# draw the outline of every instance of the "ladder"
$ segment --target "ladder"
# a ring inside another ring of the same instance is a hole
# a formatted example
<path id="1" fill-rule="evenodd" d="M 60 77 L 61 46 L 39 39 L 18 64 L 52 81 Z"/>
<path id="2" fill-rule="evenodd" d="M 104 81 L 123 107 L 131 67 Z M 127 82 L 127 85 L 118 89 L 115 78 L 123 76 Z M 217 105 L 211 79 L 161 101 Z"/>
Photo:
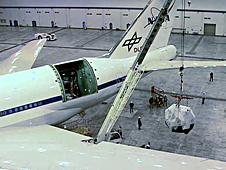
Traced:
<path id="1" fill-rule="evenodd" d="M 158 32 L 168 13 L 168 9 L 172 1 L 173 0 L 166 0 L 156 19 L 138 55 L 129 71 L 125 80 L 123 83 L 121 88 L 115 99 L 105 120 L 97 136 L 97 143 L 107 139 L 112 129 L 115 124 L 128 100 L 136 86 L 143 74 L 143 69 L 142 63 L 146 55 Z"/>

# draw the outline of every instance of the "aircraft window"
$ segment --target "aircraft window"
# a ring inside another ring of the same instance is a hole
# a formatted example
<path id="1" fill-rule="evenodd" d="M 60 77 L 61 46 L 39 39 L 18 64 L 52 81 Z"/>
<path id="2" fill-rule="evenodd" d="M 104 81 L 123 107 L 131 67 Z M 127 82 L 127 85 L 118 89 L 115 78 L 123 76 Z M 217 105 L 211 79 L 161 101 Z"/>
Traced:
<path id="1" fill-rule="evenodd" d="M 29 104 L 29 108 L 32 108 L 32 104 Z"/>
<path id="2" fill-rule="evenodd" d="M 28 108 L 27 104 L 25 107 L 24 105 L 24 109 L 28 109 Z"/>
<path id="3" fill-rule="evenodd" d="M 37 103 L 34 103 L 35 108 L 37 105 Z"/>
<path id="4" fill-rule="evenodd" d="M 12 113 L 12 110 L 10 108 L 9 113 Z"/>
<path id="5" fill-rule="evenodd" d="M 19 111 L 18 110 L 18 108 L 15 108 L 15 112 Z"/>
<path id="6" fill-rule="evenodd" d="M 39 106 L 42 105 L 42 102 L 39 102 L 38 104 Z"/>
<path id="7" fill-rule="evenodd" d="M 2 114 L 5 115 L 6 115 L 6 111 L 3 111 Z"/>

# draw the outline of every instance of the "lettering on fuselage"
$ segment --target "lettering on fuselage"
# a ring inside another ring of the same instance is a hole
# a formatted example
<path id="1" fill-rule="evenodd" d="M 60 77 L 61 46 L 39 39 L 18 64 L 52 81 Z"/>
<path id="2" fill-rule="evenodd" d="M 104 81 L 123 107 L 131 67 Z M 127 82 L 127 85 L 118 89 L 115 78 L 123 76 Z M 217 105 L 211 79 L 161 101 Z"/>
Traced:
<path id="1" fill-rule="evenodd" d="M 151 17 L 148 17 L 148 23 L 143 27 L 145 28 L 149 25 L 153 25 L 156 20 L 158 15 L 160 11 L 161 10 L 155 7 L 153 7 L 150 9 Z M 168 11 L 169 11 L 165 18 L 165 22 L 166 22 L 170 21 L 170 17 L 169 14 L 173 8 L 175 4 L 176 0 L 174 0 L 173 4 L 171 6 Z"/>
<path id="2" fill-rule="evenodd" d="M 142 47 L 142 46 L 138 47 L 135 47 L 134 49 L 134 53 L 140 52 L 140 51 Z"/>
<path id="3" fill-rule="evenodd" d="M 143 27 L 145 28 L 150 25 L 153 25 L 157 18 L 160 11 L 158 8 L 154 7 L 153 7 L 150 9 L 151 17 L 148 17 L 147 22 L 147 24 Z M 171 21 L 170 20 L 169 14 L 168 13 L 165 18 L 165 22 Z"/>

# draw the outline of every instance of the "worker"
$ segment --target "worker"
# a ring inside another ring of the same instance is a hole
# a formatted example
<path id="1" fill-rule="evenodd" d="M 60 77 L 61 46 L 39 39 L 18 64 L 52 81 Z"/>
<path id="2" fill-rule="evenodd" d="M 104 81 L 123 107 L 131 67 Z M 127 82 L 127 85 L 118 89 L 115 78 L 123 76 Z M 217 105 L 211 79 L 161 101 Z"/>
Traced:
<path id="1" fill-rule="evenodd" d="M 157 107 L 160 107 L 160 101 L 159 96 L 156 96 L 156 103 Z"/>
<path id="2" fill-rule="evenodd" d="M 155 86 L 152 86 L 151 88 L 151 92 L 154 93 L 155 91 Z"/>
<path id="3" fill-rule="evenodd" d="M 211 72 L 210 75 L 210 80 L 208 81 L 213 82 L 213 72 Z"/>
<path id="4" fill-rule="evenodd" d="M 202 94 L 202 104 L 204 104 L 206 96 L 206 93 L 204 91 Z"/>
<path id="5" fill-rule="evenodd" d="M 138 117 L 138 130 L 140 130 L 142 125 L 141 119 L 142 118 Z"/>
<path id="6" fill-rule="evenodd" d="M 130 113 L 133 112 L 134 103 L 131 101 L 129 105 L 130 107 Z"/>
<path id="7" fill-rule="evenodd" d="M 168 100 L 166 95 L 164 95 L 164 105 L 165 103 L 167 107 L 167 102 Z"/>
<path id="8" fill-rule="evenodd" d="M 159 108 L 161 104 L 164 106 L 163 99 L 163 97 L 161 96 L 159 96 Z"/>
<path id="9" fill-rule="evenodd" d="M 122 128 L 123 127 L 119 126 L 119 130 L 118 131 L 121 137 L 123 138 Z"/>
<path id="10" fill-rule="evenodd" d="M 153 108 L 153 104 L 154 100 L 152 96 L 151 97 L 149 100 L 150 108 Z"/>
<path id="11" fill-rule="evenodd" d="M 53 29 L 54 27 L 54 21 L 51 21 L 51 25 Z"/>

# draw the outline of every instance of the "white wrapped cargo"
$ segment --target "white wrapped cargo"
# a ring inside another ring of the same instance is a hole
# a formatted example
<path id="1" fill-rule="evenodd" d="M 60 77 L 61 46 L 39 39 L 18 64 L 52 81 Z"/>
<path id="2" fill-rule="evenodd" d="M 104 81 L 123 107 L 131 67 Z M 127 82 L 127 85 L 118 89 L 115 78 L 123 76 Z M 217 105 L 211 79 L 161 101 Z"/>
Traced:
<path id="1" fill-rule="evenodd" d="M 165 122 L 169 128 L 173 130 L 177 130 L 179 126 L 182 131 L 185 130 L 190 129 L 190 131 L 193 127 L 195 122 L 195 116 L 193 112 L 190 107 L 179 105 L 174 104 L 169 107 L 169 108 L 165 110 Z M 181 128 L 182 126 L 182 130 Z"/>

